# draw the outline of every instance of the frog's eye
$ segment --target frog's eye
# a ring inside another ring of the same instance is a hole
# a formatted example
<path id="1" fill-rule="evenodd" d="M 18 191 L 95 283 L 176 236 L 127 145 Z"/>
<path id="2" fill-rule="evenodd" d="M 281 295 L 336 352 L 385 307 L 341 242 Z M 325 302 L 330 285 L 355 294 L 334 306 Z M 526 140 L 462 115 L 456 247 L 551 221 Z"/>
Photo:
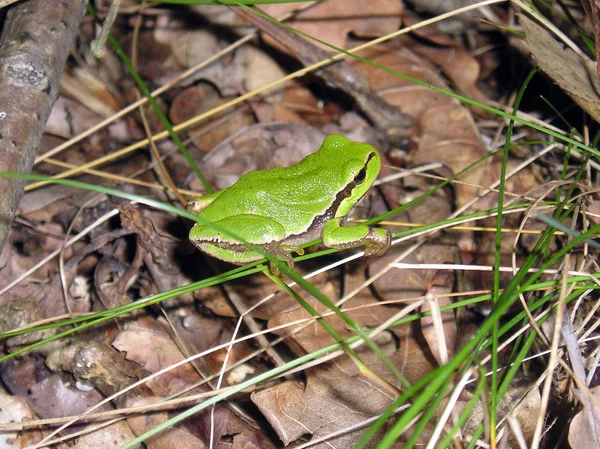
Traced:
<path id="1" fill-rule="evenodd" d="M 356 176 L 354 180 L 355 185 L 360 185 L 365 181 L 366 177 L 366 168 L 362 168 Z"/>

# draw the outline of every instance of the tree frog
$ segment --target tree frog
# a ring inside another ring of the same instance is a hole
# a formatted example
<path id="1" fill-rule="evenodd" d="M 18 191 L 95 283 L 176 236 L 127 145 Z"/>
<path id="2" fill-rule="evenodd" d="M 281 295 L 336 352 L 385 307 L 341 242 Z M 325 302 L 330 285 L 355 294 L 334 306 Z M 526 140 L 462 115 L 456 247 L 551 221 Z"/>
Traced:
<path id="1" fill-rule="evenodd" d="M 384 254 L 390 245 L 391 237 L 389 231 L 364 225 L 344 226 L 348 214 L 373 184 L 380 170 L 381 159 L 377 150 L 370 145 L 351 141 L 340 135 L 331 135 L 326 138 L 318 151 L 309 155 L 294 166 L 253 171 L 241 176 L 237 182 L 228 188 L 196 198 L 188 206 L 189 210 L 203 219 L 212 222 L 293 266 L 291 251 L 302 254 L 301 245 L 320 237 L 326 247 L 343 249 L 368 244 L 365 252 L 367 256 Z M 230 263 L 241 265 L 262 259 L 263 255 L 227 237 L 207 226 L 197 223 L 192 228 L 189 235 L 191 242 L 202 251 L 214 257 Z"/>

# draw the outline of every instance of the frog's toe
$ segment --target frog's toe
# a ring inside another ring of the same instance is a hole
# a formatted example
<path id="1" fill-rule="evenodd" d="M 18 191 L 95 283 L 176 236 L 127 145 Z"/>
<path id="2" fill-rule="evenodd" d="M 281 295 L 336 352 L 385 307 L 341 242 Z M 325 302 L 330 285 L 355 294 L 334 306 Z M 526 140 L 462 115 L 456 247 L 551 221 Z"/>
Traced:
<path id="1" fill-rule="evenodd" d="M 391 235 L 389 231 L 385 229 L 379 228 L 370 228 L 367 237 L 370 243 L 365 250 L 365 256 L 369 257 L 372 256 L 381 256 L 386 253 L 389 248 L 391 244 Z"/>
<path id="2" fill-rule="evenodd" d="M 275 247 L 272 247 L 265 250 L 277 259 L 286 263 L 290 268 L 294 268 L 294 262 L 291 253 L 281 248 Z M 278 275 L 280 271 L 277 266 L 274 262 L 270 261 L 270 269 L 272 273 Z"/>

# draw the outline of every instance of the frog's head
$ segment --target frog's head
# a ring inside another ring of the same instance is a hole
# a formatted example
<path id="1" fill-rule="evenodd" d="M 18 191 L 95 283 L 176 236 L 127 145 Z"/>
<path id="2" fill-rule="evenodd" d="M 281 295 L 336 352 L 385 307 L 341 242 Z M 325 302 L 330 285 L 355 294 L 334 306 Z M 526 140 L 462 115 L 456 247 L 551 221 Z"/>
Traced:
<path id="1" fill-rule="evenodd" d="M 336 160 L 339 165 L 341 174 L 343 172 L 343 189 L 340 191 L 338 199 L 340 202 L 335 216 L 346 216 L 350 211 L 369 189 L 373 184 L 379 173 L 381 165 L 381 158 L 379 153 L 375 148 L 370 145 L 357 142 L 353 142 L 340 135 L 331 135 L 325 141 L 323 145 L 336 150 L 336 156 L 332 156 L 331 161 Z"/>

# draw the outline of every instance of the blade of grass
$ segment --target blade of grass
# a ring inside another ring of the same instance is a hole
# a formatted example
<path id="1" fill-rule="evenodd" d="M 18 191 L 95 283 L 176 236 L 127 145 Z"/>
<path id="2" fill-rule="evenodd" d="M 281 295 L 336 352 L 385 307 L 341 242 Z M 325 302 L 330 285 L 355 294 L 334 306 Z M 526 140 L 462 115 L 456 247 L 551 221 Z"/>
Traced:
<path id="1" fill-rule="evenodd" d="M 463 363 L 474 360 L 478 351 L 474 351 L 481 343 L 493 326 L 516 300 L 515 293 L 518 293 L 519 288 L 529 269 L 541 255 L 540 250 L 531 253 L 525 263 L 509 284 L 488 316 L 472 339 L 463 346 L 451 361 L 433 371 L 434 376 L 426 389 L 414 401 L 412 405 L 396 422 L 384 437 L 385 445 L 382 440 L 377 449 L 389 449 L 399 436 L 401 431 L 421 412 L 426 405 L 440 390 L 454 371 L 460 367 Z M 600 224 L 568 243 L 542 266 L 546 268 L 554 263 L 575 246 L 600 230 Z M 410 396 L 418 391 L 417 386 L 421 384 L 417 382 L 414 386 L 392 404 L 394 410 L 401 404 L 399 400 L 406 400 L 406 396 Z M 528 286 L 541 276 L 541 272 L 533 274 L 523 285 Z M 363 448 L 368 442 L 363 438 L 356 449 Z M 378 421 L 370 429 L 379 429 L 384 422 Z"/>
<path id="2" fill-rule="evenodd" d="M 471 398 L 461 413 L 458 420 L 450 429 L 438 444 L 435 449 L 442 449 L 449 447 L 454 436 L 463 426 L 467 421 L 476 405 L 483 393 L 486 384 L 485 379 L 485 372 L 482 367 L 479 367 L 479 378 L 477 382 L 476 387 L 472 394 Z"/>
<path id="3" fill-rule="evenodd" d="M 510 145 L 515 124 L 514 120 L 510 120 L 506 134 L 504 150 L 502 156 L 501 167 L 499 177 L 496 223 L 496 232 L 494 262 L 493 293 L 493 302 L 496 303 L 500 294 L 500 288 L 501 274 L 500 269 L 501 263 L 503 232 L 502 234 L 505 191 L 505 184 Z M 489 409 L 490 417 L 490 445 L 491 449 L 495 449 L 496 445 L 496 416 L 499 399 L 497 395 L 498 379 L 498 322 L 495 322 L 492 328 L 492 361 L 491 359 L 492 370 L 490 394 L 491 402 Z M 537 69 L 532 69 L 521 86 L 518 93 L 513 106 L 513 115 L 517 115 L 521 101 L 528 86 L 533 77 L 537 73 Z"/>
<path id="4" fill-rule="evenodd" d="M 577 237 L 581 235 L 581 233 L 574 230 L 553 218 L 548 216 L 544 214 L 539 214 L 535 217 L 539 220 L 554 228 L 563 232 L 573 237 Z M 592 247 L 600 250 L 600 243 L 592 239 L 588 239 L 584 242 Z"/>
<path id="5" fill-rule="evenodd" d="M 362 374 L 371 379 L 393 394 L 398 394 L 398 388 L 386 381 L 367 367 L 354 350 L 345 343 L 343 338 L 339 334 L 308 302 L 301 297 L 279 278 L 267 273 L 267 276 L 284 291 L 285 291 L 312 316 L 318 321 L 321 325 L 341 346 L 344 351 L 356 365 Z M 376 354 L 405 387 L 411 386 L 406 379 L 399 371 L 393 363 L 381 350 L 376 344 L 372 349 Z"/>

